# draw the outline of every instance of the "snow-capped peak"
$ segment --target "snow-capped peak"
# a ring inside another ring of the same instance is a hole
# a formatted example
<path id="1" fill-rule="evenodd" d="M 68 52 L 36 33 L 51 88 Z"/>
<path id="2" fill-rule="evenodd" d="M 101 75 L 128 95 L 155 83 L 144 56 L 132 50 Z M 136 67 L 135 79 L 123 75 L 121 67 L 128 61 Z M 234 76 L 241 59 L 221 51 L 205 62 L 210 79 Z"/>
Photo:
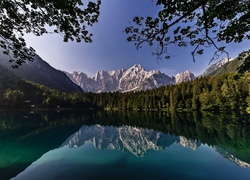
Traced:
<path id="1" fill-rule="evenodd" d="M 203 74 L 202 75 L 202 76 L 206 76 L 210 74 L 218 69 L 229 62 L 233 60 L 234 60 L 234 59 L 230 57 L 231 58 L 224 58 L 214 64 L 213 64 L 205 70 Z"/>
<path id="2" fill-rule="evenodd" d="M 140 64 L 136 64 L 129 68 L 119 70 L 115 70 L 105 71 L 104 70 L 97 72 L 93 78 L 87 77 L 87 75 L 83 73 L 73 73 L 73 75 L 68 75 L 72 80 L 74 82 L 78 85 L 82 87 L 85 92 L 111 92 L 118 91 L 122 92 L 142 90 L 150 89 L 168 85 L 169 84 L 174 84 L 179 83 L 185 81 L 192 81 L 195 77 L 190 71 L 186 71 L 182 73 L 177 74 L 176 77 L 171 77 L 163 73 L 158 70 L 154 70 L 146 71 Z"/>
<path id="3" fill-rule="evenodd" d="M 193 81 L 195 78 L 194 74 L 193 74 L 188 70 L 186 70 L 186 71 L 182 73 L 178 73 L 175 77 L 175 81 L 177 85 L 178 84 L 182 82 L 191 81 Z"/>

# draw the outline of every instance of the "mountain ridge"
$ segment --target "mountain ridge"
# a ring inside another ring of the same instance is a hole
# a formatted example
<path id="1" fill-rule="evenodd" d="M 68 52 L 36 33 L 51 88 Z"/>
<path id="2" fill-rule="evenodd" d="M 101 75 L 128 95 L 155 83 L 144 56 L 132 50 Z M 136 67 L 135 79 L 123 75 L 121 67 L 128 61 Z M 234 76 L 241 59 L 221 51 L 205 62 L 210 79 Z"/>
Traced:
<path id="1" fill-rule="evenodd" d="M 125 152 L 129 152 L 137 157 L 144 157 L 149 150 L 155 150 L 153 151 L 163 150 L 167 147 L 171 146 L 172 144 L 179 143 L 181 146 L 189 148 L 195 151 L 203 144 L 198 140 L 194 140 L 187 138 L 183 136 L 174 136 L 150 129 L 123 125 L 118 127 L 110 126 L 102 126 L 98 124 L 89 126 L 83 125 L 78 131 L 74 133 L 65 140 L 61 146 L 62 147 L 66 146 L 70 148 L 78 148 L 85 145 L 87 143 L 92 143 L 95 148 L 100 149 L 104 149 L 117 150 Z M 228 159 L 237 165 L 241 167 L 250 167 L 250 164 L 239 159 L 235 156 L 229 152 L 224 149 L 217 146 L 212 146 L 213 149 L 224 157 L 224 158 Z"/>
<path id="2" fill-rule="evenodd" d="M 191 149 L 195 150 L 199 147 L 201 143 L 197 141 L 197 142 L 183 138 L 162 133 L 162 132 L 155 131 L 151 129 L 143 128 L 128 126 L 123 126 L 117 127 L 109 126 L 94 125 L 90 126 L 83 126 L 76 132 L 66 139 L 64 143 L 60 147 L 68 146 L 70 148 L 75 148 L 80 147 L 87 143 L 92 143 L 95 148 L 102 149 L 119 150 L 125 152 L 129 152 L 137 157 L 141 157 L 145 156 L 147 152 L 151 149 L 155 150 L 155 151 L 159 150 L 163 150 L 167 147 L 177 142 L 181 144 L 186 147 L 190 147 Z"/>
<path id="3" fill-rule="evenodd" d="M 146 90 L 160 87 L 161 86 L 165 86 L 171 84 L 175 84 L 180 83 L 184 81 L 191 81 L 195 79 L 195 76 L 188 70 L 182 73 L 178 73 L 175 77 L 173 76 L 169 76 L 164 73 L 162 73 L 158 70 L 153 70 L 147 71 L 139 64 L 135 64 L 134 66 L 118 70 L 103 71 L 105 70 L 98 71 L 94 77 L 88 77 L 84 72 L 75 71 L 71 74 L 72 73 L 65 72 L 72 81 L 81 87 L 84 92 L 113 92 L 117 91 L 124 92 L 133 91 Z"/>
<path id="4" fill-rule="evenodd" d="M 79 86 L 72 82 L 66 74 L 61 71 L 57 70 L 51 66 L 39 56 L 37 55 L 34 56 L 34 60 L 31 62 L 32 61 L 27 61 L 20 66 L 16 69 L 12 68 L 7 56 L 0 53 L 0 66 L 5 69 L 12 73 L 14 75 L 24 80 L 33 82 L 37 84 L 39 84 L 64 92 L 82 92 L 82 90 Z"/>
<path id="5" fill-rule="evenodd" d="M 235 58 L 224 58 L 208 67 L 204 72 L 204 73 L 199 76 L 210 76 L 223 75 L 225 74 L 238 72 L 238 68 L 242 65 L 244 61 L 250 54 L 250 50 L 246 50 L 248 51 L 244 51 L 241 53 Z"/>
<path id="6" fill-rule="evenodd" d="M 65 92 L 92 92 L 96 93 L 103 92 L 117 92 L 115 91 L 124 92 L 146 90 L 157 88 L 163 86 L 175 84 L 180 84 L 181 82 L 192 81 L 196 78 L 189 70 L 179 73 L 174 76 L 167 75 L 158 70 L 154 70 L 146 71 L 139 63 L 131 67 L 118 70 L 111 70 L 107 71 L 103 70 L 99 71 L 92 78 L 83 72 L 77 71 L 73 71 L 73 73 L 57 70 L 50 65 L 36 54 L 33 62 L 27 61 L 17 69 L 12 69 L 11 65 L 8 61 L 7 56 L 0 53 L 0 66 L 11 72 L 14 75 L 22 79 L 46 86 L 58 90 Z M 249 50 L 242 53 L 236 58 L 224 58 L 208 67 L 200 76 L 208 76 L 221 75 L 228 73 L 236 72 L 238 67 L 243 63 L 242 59 L 244 60 L 249 54 Z"/>

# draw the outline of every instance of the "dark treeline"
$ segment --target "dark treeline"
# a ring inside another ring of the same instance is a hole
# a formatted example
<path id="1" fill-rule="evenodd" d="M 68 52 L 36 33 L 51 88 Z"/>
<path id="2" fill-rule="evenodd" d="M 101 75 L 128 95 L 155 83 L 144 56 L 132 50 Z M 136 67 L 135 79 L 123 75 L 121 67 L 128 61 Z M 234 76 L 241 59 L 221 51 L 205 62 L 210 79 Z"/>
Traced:
<path id="1" fill-rule="evenodd" d="M 186 82 L 176 85 L 169 85 L 155 89 L 143 91 L 120 93 L 122 92 L 90 93 L 72 93 L 60 92 L 44 86 L 35 84 L 10 77 L 8 80 L 1 78 L 0 91 L 0 108 L 28 108 L 32 107 L 51 108 L 82 108 L 101 109 L 123 111 L 127 110 L 144 111 L 154 111 L 180 109 L 219 111 L 229 111 L 246 110 L 250 105 L 249 74 L 240 75 L 235 73 L 221 76 L 200 77 L 191 82 Z"/>
<path id="2" fill-rule="evenodd" d="M 0 107 L 5 109 L 8 108 L 64 108 L 96 108 L 96 106 L 92 103 L 91 103 L 90 99 L 87 94 L 83 93 L 73 93 L 61 92 L 41 85 L 31 84 L 33 83 L 22 82 L 18 88 L 6 88 L 8 89 L 2 91 L 2 95 L 0 98 Z"/>
<path id="3" fill-rule="evenodd" d="M 5 69 L 0 67 L 1 72 L 0 77 L 0 109 L 16 108 L 20 109 L 27 108 L 55 108 L 59 107 L 72 108 L 83 108 L 96 107 L 91 102 L 88 94 L 84 93 L 74 93 L 62 92 L 46 87 L 42 85 L 35 84 L 31 82 L 28 82 L 19 78 L 14 75 L 9 71 Z"/>
<path id="4" fill-rule="evenodd" d="M 129 110 L 148 111 L 152 111 L 174 109 L 182 109 L 205 110 L 245 110 L 250 104 L 249 90 L 248 79 L 248 75 L 241 76 L 237 74 L 229 74 L 229 75 L 206 77 L 200 77 L 192 82 L 186 82 L 176 85 L 170 85 L 151 90 L 135 92 L 119 93 L 120 92 L 111 93 L 107 93 L 95 94 L 93 101 L 97 106 L 102 107 L 106 109 L 113 110 Z"/>
<path id="5" fill-rule="evenodd" d="M 246 162 L 250 163 L 250 138 L 249 140 L 250 132 L 249 130 L 250 126 L 249 115 L 244 113 L 213 113 L 205 111 L 201 112 L 200 111 L 184 112 L 158 112 L 154 111 L 150 112 L 122 111 L 62 111 L 58 112 L 54 111 L 35 111 L 35 113 L 31 114 L 27 111 L 16 111 L 2 112 L 0 118 L 0 138 L 23 139 L 30 138 L 33 136 L 38 136 L 42 140 L 36 142 L 40 143 L 45 140 L 41 134 L 50 131 L 53 138 L 57 132 L 63 130 L 64 133 L 60 134 L 61 141 L 58 142 L 58 146 L 67 138 L 67 134 L 71 135 L 74 131 L 78 131 L 81 126 L 86 125 L 96 125 L 120 127 L 121 126 L 129 126 L 150 129 L 175 136 L 183 136 L 190 140 L 197 140 L 211 146 L 217 146 L 225 148 L 233 154 Z M 62 139 L 62 134 L 64 134 L 64 139 Z"/>

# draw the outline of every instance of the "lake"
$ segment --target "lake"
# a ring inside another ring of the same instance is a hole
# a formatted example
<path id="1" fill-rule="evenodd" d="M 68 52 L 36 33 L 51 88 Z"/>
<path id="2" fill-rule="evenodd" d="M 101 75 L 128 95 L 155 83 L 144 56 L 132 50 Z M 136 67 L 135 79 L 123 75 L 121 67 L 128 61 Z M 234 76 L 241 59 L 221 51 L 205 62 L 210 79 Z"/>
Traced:
<path id="1" fill-rule="evenodd" d="M 250 179 L 250 115 L 237 113 L 218 114 L 206 112 L 184 112 L 180 113 L 152 112 L 125 112 L 121 113 L 111 112 L 55 111 L 23 111 L 0 111 L 0 179 L 26 180 L 31 179 L 122 179 L 240 179 Z"/>

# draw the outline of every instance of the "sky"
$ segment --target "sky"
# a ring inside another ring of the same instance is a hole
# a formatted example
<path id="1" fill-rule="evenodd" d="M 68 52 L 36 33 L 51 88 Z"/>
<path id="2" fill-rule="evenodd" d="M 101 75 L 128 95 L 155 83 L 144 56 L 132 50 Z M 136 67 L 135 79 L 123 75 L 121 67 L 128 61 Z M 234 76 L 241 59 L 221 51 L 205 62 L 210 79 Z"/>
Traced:
<path id="1" fill-rule="evenodd" d="M 57 34 L 47 34 L 40 37 L 37 37 L 33 35 L 26 35 L 25 38 L 28 46 L 32 46 L 40 57 L 52 66 L 57 69 L 69 72 L 78 71 L 83 72 L 89 76 L 94 76 L 98 70 L 117 70 L 130 67 L 136 64 L 141 64 L 147 71 L 154 70 L 159 70 L 167 75 L 174 76 L 178 73 L 189 70 L 197 76 L 204 72 L 208 67 L 214 51 L 214 49 L 206 49 L 206 53 L 204 55 L 196 57 L 196 62 L 193 62 L 191 54 L 193 47 L 182 47 L 174 46 L 169 49 L 169 52 L 175 56 L 170 59 L 166 60 L 157 61 L 156 57 L 152 55 L 152 50 L 145 44 L 142 49 L 137 50 L 133 43 L 126 41 L 127 36 L 124 31 L 125 27 L 129 26 L 129 22 L 136 16 L 156 16 L 159 9 L 151 0 L 103 0 L 101 6 L 99 20 L 100 21 L 88 30 L 93 34 L 93 42 L 91 43 L 63 42 L 63 38 Z M 250 42 L 244 42 L 239 44 L 226 44 L 230 57 L 236 58 L 235 57 L 244 50 L 248 50 L 250 47 Z M 217 61 L 213 61 L 215 64 Z"/>

